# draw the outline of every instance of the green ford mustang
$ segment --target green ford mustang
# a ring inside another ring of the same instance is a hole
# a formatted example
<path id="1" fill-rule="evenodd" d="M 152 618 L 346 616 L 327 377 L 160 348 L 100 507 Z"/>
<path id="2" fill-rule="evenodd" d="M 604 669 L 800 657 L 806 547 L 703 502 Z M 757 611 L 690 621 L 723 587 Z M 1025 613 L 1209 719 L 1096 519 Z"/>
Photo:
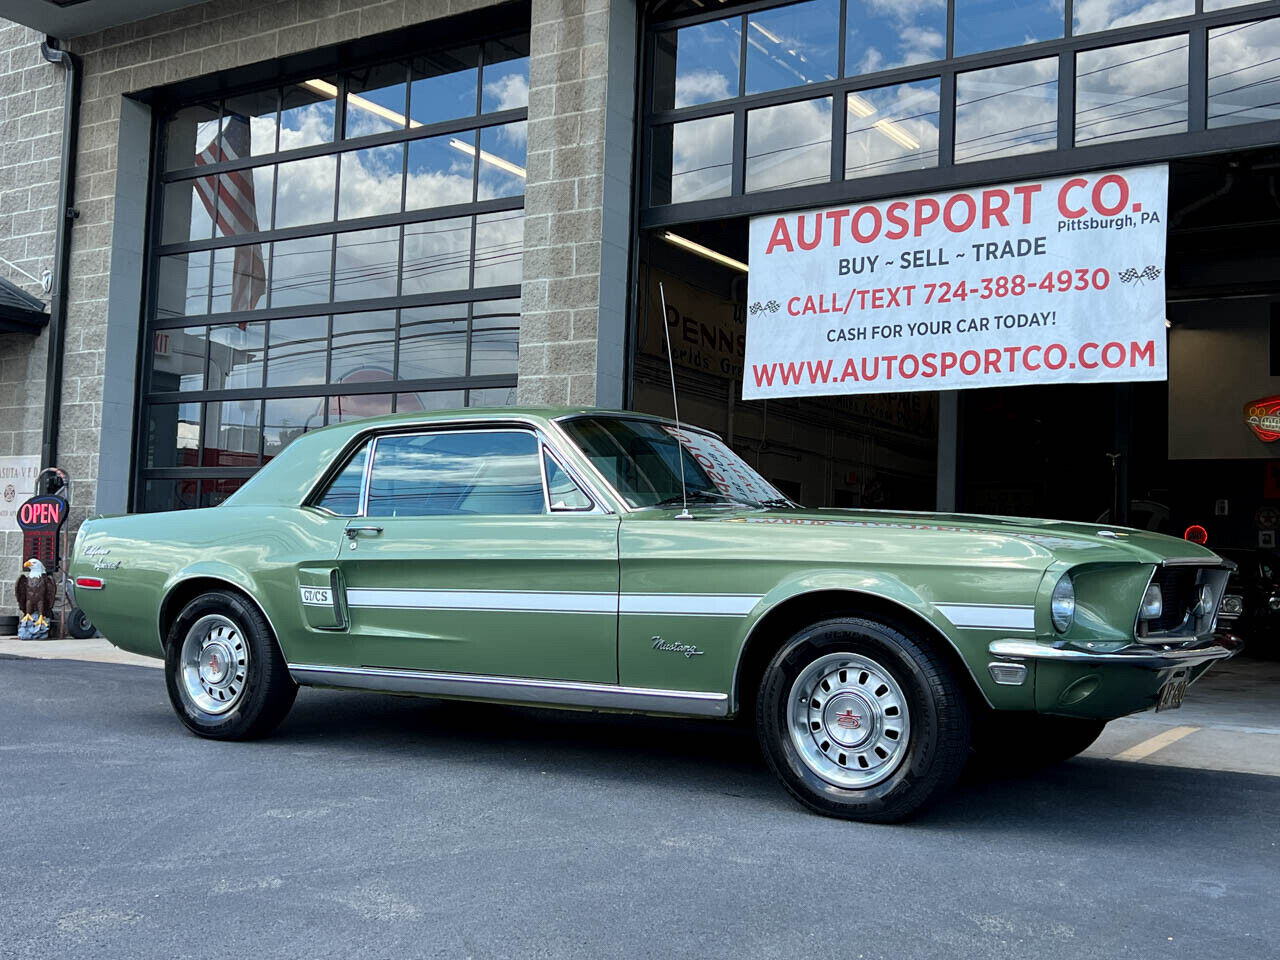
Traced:
<path id="1" fill-rule="evenodd" d="M 711 433 L 638 414 L 588 410 L 506 408 L 392 416 L 331 426 L 302 436 L 216 509 L 92 519 L 79 530 L 71 566 L 76 601 L 116 646 L 164 659 L 169 697 L 182 722 L 201 736 L 233 740 L 266 734 L 286 716 L 300 684 L 581 709 L 753 719 L 767 761 L 793 795 L 819 812 L 861 820 L 902 820 L 950 788 L 972 751 L 1005 762 L 1065 759 L 1087 747 L 1112 717 L 1179 705 L 1187 685 L 1232 650 L 1215 637 L 1217 609 L 1231 565 L 1195 544 L 1137 530 L 981 516 L 804 509 L 788 500 Z"/>

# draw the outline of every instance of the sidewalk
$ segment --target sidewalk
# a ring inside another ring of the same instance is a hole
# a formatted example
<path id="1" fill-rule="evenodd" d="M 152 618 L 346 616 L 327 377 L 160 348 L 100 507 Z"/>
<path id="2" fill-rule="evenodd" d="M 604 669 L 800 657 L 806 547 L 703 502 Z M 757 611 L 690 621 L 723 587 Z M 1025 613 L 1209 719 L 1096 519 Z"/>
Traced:
<path id="1" fill-rule="evenodd" d="M 42 659 L 63 659 L 107 663 L 162 667 L 164 662 L 159 659 L 144 657 L 118 649 L 101 637 L 83 640 L 69 638 L 61 640 L 23 641 L 14 636 L 0 637 L 0 658 L 15 657 Z"/>

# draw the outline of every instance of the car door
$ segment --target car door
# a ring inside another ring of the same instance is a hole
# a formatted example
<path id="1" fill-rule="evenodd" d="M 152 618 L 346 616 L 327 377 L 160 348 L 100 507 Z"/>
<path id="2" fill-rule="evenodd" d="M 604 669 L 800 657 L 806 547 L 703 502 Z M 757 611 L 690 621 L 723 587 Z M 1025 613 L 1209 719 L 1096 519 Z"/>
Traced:
<path id="1" fill-rule="evenodd" d="M 362 513 L 346 522 L 335 563 L 344 583 L 349 636 L 358 665 L 487 675 L 617 683 L 616 641 L 618 588 L 617 516 L 598 505 L 579 487 L 533 428 L 472 426 L 379 436 L 373 443 Z"/>

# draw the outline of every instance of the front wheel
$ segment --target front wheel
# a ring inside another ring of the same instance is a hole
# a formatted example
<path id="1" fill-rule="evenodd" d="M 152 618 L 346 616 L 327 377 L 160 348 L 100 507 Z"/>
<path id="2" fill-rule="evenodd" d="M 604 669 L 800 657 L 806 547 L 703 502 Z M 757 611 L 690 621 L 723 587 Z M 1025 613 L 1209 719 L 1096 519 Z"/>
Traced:
<path id="1" fill-rule="evenodd" d="M 174 623 L 167 637 L 165 671 L 167 688 L 172 705 L 184 725 L 199 736 L 224 740 L 249 739 L 267 734 L 279 724 L 291 707 L 298 692 L 264 615 L 242 597 L 231 592 L 215 591 L 199 596 L 185 607 Z"/>
<path id="2" fill-rule="evenodd" d="M 764 673 L 757 702 L 757 730 L 767 762 L 794 797 L 821 814 L 873 822 L 895 822 L 912 816 L 952 786 L 963 768 L 969 748 L 970 724 L 966 695 L 944 660 L 926 644 L 896 628 L 861 617 L 829 619 L 798 632 L 779 650 Z"/>

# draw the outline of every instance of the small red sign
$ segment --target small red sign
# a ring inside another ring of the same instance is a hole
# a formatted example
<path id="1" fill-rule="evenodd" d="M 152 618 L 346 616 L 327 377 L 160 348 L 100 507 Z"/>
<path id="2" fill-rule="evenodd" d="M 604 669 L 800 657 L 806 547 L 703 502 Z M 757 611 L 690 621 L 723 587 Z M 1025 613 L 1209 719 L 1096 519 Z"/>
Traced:
<path id="1" fill-rule="evenodd" d="M 1193 524 L 1187 528 L 1184 534 L 1184 539 L 1200 545 L 1206 545 L 1208 538 L 1208 534 L 1206 528 L 1197 524 Z"/>
<path id="2" fill-rule="evenodd" d="M 1244 407 L 1245 422 L 1263 442 L 1270 443 L 1280 439 L 1280 394 L 1247 402 Z"/>

